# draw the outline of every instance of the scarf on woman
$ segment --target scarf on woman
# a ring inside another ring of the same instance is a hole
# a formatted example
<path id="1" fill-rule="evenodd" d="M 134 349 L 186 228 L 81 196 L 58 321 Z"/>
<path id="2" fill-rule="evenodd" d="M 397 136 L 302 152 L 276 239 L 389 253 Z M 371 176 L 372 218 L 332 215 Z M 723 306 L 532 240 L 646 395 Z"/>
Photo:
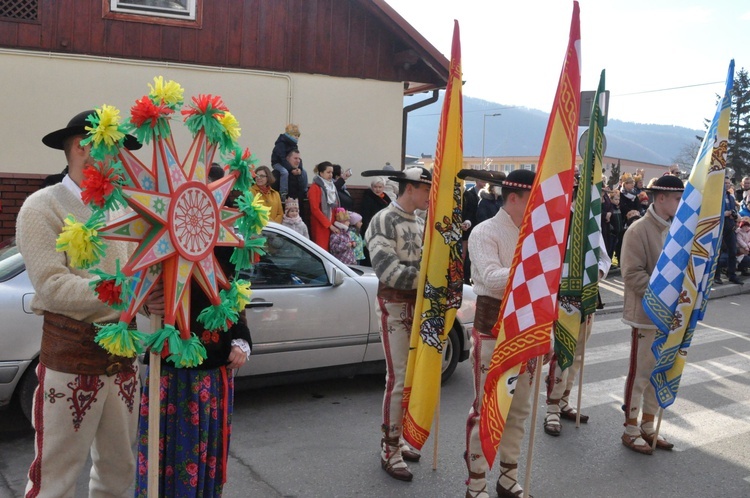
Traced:
<path id="1" fill-rule="evenodd" d="M 313 179 L 313 183 L 317 184 L 321 189 L 325 195 L 321 195 L 321 210 L 326 217 L 331 218 L 333 208 L 339 205 L 337 190 L 333 181 L 324 179 L 318 175 L 315 175 Z"/>
<path id="2" fill-rule="evenodd" d="M 255 185 L 258 189 L 264 196 L 269 194 L 268 193 L 271 191 L 271 187 L 268 185 L 262 186 L 255 184 L 257 185 Z"/>

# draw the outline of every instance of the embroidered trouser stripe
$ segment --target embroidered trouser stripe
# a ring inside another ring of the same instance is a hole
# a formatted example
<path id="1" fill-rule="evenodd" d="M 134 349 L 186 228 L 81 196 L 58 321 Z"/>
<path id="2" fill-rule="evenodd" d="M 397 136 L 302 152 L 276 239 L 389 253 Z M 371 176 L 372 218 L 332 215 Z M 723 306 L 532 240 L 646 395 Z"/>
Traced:
<path id="1" fill-rule="evenodd" d="M 651 329 L 640 329 L 632 328 L 632 335 L 629 371 L 626 379 L 624 396 L 625 412 L 626 418 L 637 419 L 643 405 L 643 412 L 652 415 L 658 411 L 658 405 L 654 388 L 650 381 L 650 377 L 656 363 L 656 359 L 651 350 L 656 331 Z"/>
<path id="2" fill-rule="evenodd" d="M 560 369 L 559 364 L 556 359 L 550 363 L 550 373 L 554 372 L 554 378 L 551 374 L 547 386 L 547 395 L 548 399 L 559 400 L 565 391 L 570 391 L 572 388 L 583 361 L 584 347 L 590 336 L 593 324 L 593 315 L 589 315 L 586 320 L 582 325 L 576 347 L 573 364 L 564 371 Z M 575 402 L 571 404 L 575 407 Z"/>
<path id="3" fill-rule="evenodd" d="M 485 382 L 496 340 L 492 335 L 485 335 L 473 330 L 471 340 L 471 357 L 474 382 L 475 395 L 467 421 L 467 431 L 466 435 L 467 449 L 465 456 L 467 466 L 470 472 L 477 473 L 486 473 L 488 465 L 482 450 L 479 433 L 480 427 L 480 416 Z M 512 401 L 499 447 L 499 456 L 501 462 L 513 464 L 518 462 L 525 431 L 524 424 L 531 411 L 531 396 L 532 390 L 530 373 L 526 371 L 517 378 Z"/>
<path id="4" fill-rule="evenodd" d="M 383 402 L 383 427 L 387 429 L 390 437 L 401 436 L 403 427 L 403 410 L 402 403 L 406 369 L 408 357 L 410 336 L 413 319 L 414 307 L 413 303 L 393 302 L 378 297 L 378 304 L 377 313 L 379 318 L 381 339 L 386 362 L 386 383 Z"/>
<path id="5" fill-rule="evenodd" d="M 50 370 L 40 364 L 37 369 L 40 384 L 34 396 L 35 458 L 30 468 L 26 492 L 26 497 L 74 497 L 76 482 L 90 453 L 92 460 L 89 488 L 89 497 L 123 496 L 133 483 L 135 472 L 135 459 L 132 449 L 135 442 L 138 413 L 137 394 L 139 390 L 138 371 L 117 374 L 112 377 L 68 374 Z"/>

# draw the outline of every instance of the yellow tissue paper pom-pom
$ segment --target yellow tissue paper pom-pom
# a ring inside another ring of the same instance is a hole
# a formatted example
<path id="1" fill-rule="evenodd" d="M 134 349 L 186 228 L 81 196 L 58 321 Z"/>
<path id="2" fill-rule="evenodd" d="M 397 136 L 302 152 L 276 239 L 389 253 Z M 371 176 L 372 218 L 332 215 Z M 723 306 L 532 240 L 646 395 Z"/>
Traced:
<path id="1" fill-rule="evenodd" d="M 223 115 L 217 118 L 219 122 L 224 128 L 226 132 L 232 139 L 236 140 L 240 135 L 241 128 L 239 127 L 239 123 L 237 119 L 228 111 L 224 111 Z"/>
<path id="2" fill-rule="evenodd" d="M 181 85 L 173 80 L 165 81 L 162 76 L 159 76 L 154 78 L 154 85 L 149 84 L 150 91 L 150 97 L 163 102 L 173 108 L 183 103 L 184 90 Z"/>
<path id="3" fill-rule="evenodd" d="M 68 256 L 70 266 L 77 268 L 87 268 L 98 263 L 104 254 L 105 246 L 98 235 L 97 230 L 75 220 L 72 216 L 68 216 L 64 221 L 65 225 L 56 242 L 56 250 L 59 252 L 66 252 Z"/>
<path id="4" fill-rule="evenodd" d="M 104 104 L 101 108 L 96 109 L 98 123 L 93 127 L 86 126 L 85 128 L 91 135 L 94 146 L 99 146 L 102 142 L 109 147 L 113 146 L 117 143 L 124 137 L 124 133 L 119 129 L 120 121 L 119 111 L 116 107 Z"/>
<path id="5" fill-rule="evenodd" d="M 242 312 L 250 302 L 250 298 L 252 294 L 251 288 L 251 282 L 243 280 L 233 282 L 237 292 L 236 299 L 236 304 L 235 309 Z"/>

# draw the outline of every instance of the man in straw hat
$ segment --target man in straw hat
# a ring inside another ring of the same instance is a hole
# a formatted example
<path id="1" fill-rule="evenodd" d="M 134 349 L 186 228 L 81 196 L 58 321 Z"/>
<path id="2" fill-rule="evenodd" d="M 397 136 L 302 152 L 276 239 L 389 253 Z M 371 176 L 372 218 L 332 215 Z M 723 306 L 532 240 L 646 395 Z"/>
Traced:
<path id="1" fill-rule="evenodd" d="M 672 220 L 676 213 L 684 188 L 682 180 L 675 176 L 668 175 L 660 177 L 649 186 L 653 200 L 643 217 L 633 223 L 625 233 L 623 240 L 621 266 L 625 290 L 624 297 L 623 322 L 632 327 L 630 363 L 624 391 L 625 430 L 621 438 L 623 445 L 636 452 L 651 455 L 655 428 L 654 419 L 659 407 L 654 388 L 649 381 L 656 361 L 651 349 L 657 329 L 643 309 L 642 301 L 652 273 L 661 254 Z M 674 447 L 664 437 L 658 436 L 656 448 L 668 450 Z M 641 426 L 636 425 L 642 407 Z"/>
<path id="2" fill-rule="evenodd" d="M 471 358 L 474 377 L 475 396 L 467 420 L 467 444 L 465 459 L 469 474 L 466 498 L 488 498 L 486 475 L 488 464 L 483 452 L 480 440 L 480 414 L 485 382 L 496 341 L 492 334 L 492 330 L 499 317 L 502 299 L 507 285 L 521 226 L 535 176 L 534 172 L 527 170 L 514 170 L 504 179 L 496 177 L 497 173 L 478 171 L 465 175 L 463 170 L 458 176 L 481 178 L 489 183 L 501 186 L 504 203 L 496 215 L 475 227 L 469 238 L 469 251 L 472 256 L 472 277 L 477 300 L 475 317 L 471 340 Z M 496 491 L 501 498 L 522 496 L 523 491 L 517 479 L 517 465 L 524 433 L 524 423 L 531 410 L 531 373 L 528 368 L 517 379 L 513 396 L 499 448 L 501 474 L 496 484 Z"/>
<path id="3" fill-rule="evenodd" d="M 399 184 L 398 199 L 374 215 L 366 231 L 365 240 L 370 253 L 373 268 L 379 279 L 377 312 L 380 323 L 380 332 L 386 360 L 386 386 L 384 394 L 382 428 L 384 435 L 381 441 L 381 467 L 393 478 L 404 481 L 411 481 L 413 477 L 404 460 L 418 461 L 420 455 L 408 447 L 402 439 L 403 393 L 419 273 L 424 229 L 424 220 L 415 214 L 416 210 L 428 209 L 432 175 L 423 167 L 412 167 L 394 176 L 394 171 L 379 171 L 374 174 L 390 177 Z M 362 176 L 375 176 L 370 172 L 365 172 Z"/>
<path id="4" fill-rule="evenodd" d="M 74 496 L 77 478 L 90 452 L 92 460 L 89 487 L 90 496 L 124 496 L 134 481 L 135 463 L 132 447 L 135 442 L 138 413 L 138 374 L 135 359 L 110 355 L 94 342 L 95 330 L 93 323 L 117 320 L 121 313 L 101 302 L 89 286 L 95 277 L 90 271 L 70 267 L 66 253 L 56 251 L 56 240 L 64 225 L 64 219 L 71 213 L 79 222 L 90 218 L 91 209 L 80 200 L 85 167 L 94 163 L 90 155 L 91 146 L 80 144 L 87 134 L 88 116 L 96 114 L 92 109 L 75 115 L 66 127 L 46 135 L 41 141 L 50 148 L 64 151 L 68 164 L 68 172 L 59 183 L 38 191 L 27 198 L 20 210 L 17 223 L 17 242 L 35 292 L 31 305 L 33 312 L 44 315 L 40 361 L 37 370 L 39 385 L 34 393 L 33 422 L 36 431 L 35 458 L 30 468 L 25 496 Z M 127 261 L 129 253 L 128 243 L 111 241 L 99 269 L 111 274 L 116 273 L 116 260 Z M 155 295 L 147 301 L 153 312 L 163 313 L 163 301 Z M 141 148 L 138 141 L 128 134 L 123 144 L 130 150 Z"/>

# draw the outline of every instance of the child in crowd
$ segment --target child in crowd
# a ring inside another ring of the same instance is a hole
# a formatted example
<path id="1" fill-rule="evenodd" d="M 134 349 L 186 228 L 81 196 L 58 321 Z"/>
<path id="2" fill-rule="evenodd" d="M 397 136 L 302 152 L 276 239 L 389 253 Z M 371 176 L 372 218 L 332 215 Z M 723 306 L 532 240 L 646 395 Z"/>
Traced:
<path id="1" fill-rule="evenodd" d="M 346 264 L 356 264 L 353 247 L 355 244 L 352 240 L 349 235 L 350 218 L 347 210 L 339 207 L 334 209 L 334 226 L 338 229 L 338 233 L 334 232 L 331 233 L 329 243 L 329 252 L 339 260 Z"/>
<path id="2" fill-rule="evenodd" d="M 747 276 L 749 273 L 748 268 L 750 268 L 750 247 L 750 217 L 744 216 L 740 219 L 736 233 L 737 257 L 737 263 L 738 267 L 741 271 L 743 276 Z"/>
<path id="3" fill-rule="evenodd" d="M 307 227 L 299 215 L 299 205 L 297 199 L 292 198 L 288 198 L 285 203 L 285 212 L 282 221 L 282 225 L 286 226 L 299 233 L 309 240 L 309 233 Z"/>
<path id="4" fill-rule="evenodd" d="M 362 225 L 362 216 L 355 212 L 350 211 L 349 214 L 350 221 L 349 226 L 349 236 L 354 244 L 353 249 L 355 259 L 360 266 L 365 261 L 364 246 L 364 242 L 360 232 Z"/>

